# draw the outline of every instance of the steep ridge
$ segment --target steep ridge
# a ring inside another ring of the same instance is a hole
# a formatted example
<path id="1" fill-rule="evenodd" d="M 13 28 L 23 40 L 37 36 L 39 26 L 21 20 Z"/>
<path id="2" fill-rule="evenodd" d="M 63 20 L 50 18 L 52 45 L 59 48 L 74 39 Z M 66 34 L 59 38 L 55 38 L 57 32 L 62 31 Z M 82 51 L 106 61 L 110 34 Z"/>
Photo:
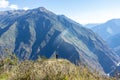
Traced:
<path id="1" fill-rule="evenodd" d="M 62 15 L 57 15 L 49 11 L 42 7 L 39 8 L 25 11 L 21 10 L 15 11 L 10 11 L 0 12 L 0 49 L 7 48 L 12 51 L 22 60 L 26 59 L 30 59 L 34 60 L 38 58 L 40 56 L 45 56 L 49 59 L 54 53 L 58 54 L 59 58 L 63 58 L 67 59 L 76 64 L 80 62 L 88 66 L 92 70 L 96 70 L 103 73 L 109 73 L 116 65 L 119 61 L 119 57 L 107 47 L 105 43 L 100 37 L 90 30 L 83 27 L 79 24 L 66 17 Z M 3 54 L 4 55 L 2 51 L 1 54 Z"/>
<path id="2" fill-rule="evenodd" d="M 118 34 L 117 34 L 108 38 L 107 42 L 109 46 L 113 49 L 114 49 L 114 50 L 120 57 L 120 33 Z"/>
<path id="3" fill-rule="evenodd" d="M 95 32 L 99 34 L 106 42 L 109 37 L 117 34 L 120 33 L 120 19 L 113 19 L 111 20 L 110 20 L 102 24 L 100 24 L 96 26 L 95 26 L 92 28 L 91 29 Z"/>
<path id="4" fill-rule="evenodd" d="M 107 21 L 107 22 L 96 26 L 92 28 L 91 29 L 95 32 L 99 34 L 106 42 L 110 48 L 112 48 L 119 56 L 120 54 L 120 19 L 114 19 Z"/>

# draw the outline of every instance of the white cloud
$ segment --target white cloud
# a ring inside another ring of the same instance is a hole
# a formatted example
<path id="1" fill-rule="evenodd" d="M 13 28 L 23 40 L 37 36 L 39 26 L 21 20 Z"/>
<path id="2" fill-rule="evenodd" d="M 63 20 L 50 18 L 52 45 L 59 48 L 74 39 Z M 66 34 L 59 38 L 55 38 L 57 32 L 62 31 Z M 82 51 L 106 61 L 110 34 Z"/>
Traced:
<path id="1" fill-rule="evenodd" d="M 0 8 L 9 8 L 15 10 L 19 9 L 18 8 L 18 6 L 14 4 L 10 4 L 8 0 L 0 0 Z"/>
<path id="2" fill-rule="evenodd" d="M 4 9 L 8 8 L 6 9 L 18 10 L 19 9 L 18 5 L 14 4 L 12 4 L 7 0 L 0 0 L 0 8 L 6 8 Z M 28 7 L 24 7 L 23 10 L 28 10 L 30 8 Z"/>
<path id="3" fill-rule="evenodd" d="M 22 8 L 25 10 L 26 10 L 30 9 L 27 7 Z"/>
<path id="4" fill-rule="evenodd" d="M 9 2 L 6 0 L 0 0 L 0 8 L 7 8 L 9 6 Z"/>
<path id="5" fill-rule="evenodd" d="M 12 3 L 9 7 L 9 8 L 17 10 L 18 8 L 18 6 L 13 4 Z"/>

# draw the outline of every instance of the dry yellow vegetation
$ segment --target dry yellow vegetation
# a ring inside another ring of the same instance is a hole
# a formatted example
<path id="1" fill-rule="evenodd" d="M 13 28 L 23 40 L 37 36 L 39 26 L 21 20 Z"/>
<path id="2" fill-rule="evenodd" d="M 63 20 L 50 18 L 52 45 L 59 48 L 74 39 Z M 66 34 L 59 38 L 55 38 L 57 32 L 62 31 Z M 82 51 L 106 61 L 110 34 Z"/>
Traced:
<path id="1" fill-rule="evenodd" d="M 7 58 L 1 61 L 0 62 L 1 66 L 0 64 L 0 80 L 114 80 L 116 79 L 105 77 L 107 76 L 102 76 L 98 75 L 95 71 L 95 73 L 91 73 L 86 67 L 81 66 L 77 66 L 73 64 L 67 60 L 63 59 L 39 59 L 35 61 L 26 60 L 21 62 L 17 62 L 19 61 L 15 58 L 14 58 L 10 60 L 10 58 Z"/>

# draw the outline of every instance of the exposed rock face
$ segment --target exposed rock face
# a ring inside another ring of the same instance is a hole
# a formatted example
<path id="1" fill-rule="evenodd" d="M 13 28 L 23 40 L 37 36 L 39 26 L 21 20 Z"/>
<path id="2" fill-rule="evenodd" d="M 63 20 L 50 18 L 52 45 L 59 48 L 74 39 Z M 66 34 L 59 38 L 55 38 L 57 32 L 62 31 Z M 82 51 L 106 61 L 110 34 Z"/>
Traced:
<path id="1" fill-rule="evenodd" d="M 112 68 L 116 66 L 116 65 L 119 61 L 119 57 L 112 52 L 105 44 L 103 40 L 93 32 L 90 30 L 83 27 L 79 24 L 73 21 L 62 15 L 57 15 L 49 11 L 42 7 L 39 8 L 25 11 L 21 10 L 15 11 L 10 11 L 0 12 L 0 47 L 4 48 L 8 48 L 12 51 L 21 59 L 30 59 L 34 60 L 38 58 L 38 56 L 45 56 L 49 58 L 55 53 L 57 53 L 58 54 L 60 58 L 64 58 L 69 60 L 74 63 L 78 63 L 79 61 L 84 64 L 88 65 L 92 70 L 97 70 L 103 73 L 109 73 L 112 69 Z"/>

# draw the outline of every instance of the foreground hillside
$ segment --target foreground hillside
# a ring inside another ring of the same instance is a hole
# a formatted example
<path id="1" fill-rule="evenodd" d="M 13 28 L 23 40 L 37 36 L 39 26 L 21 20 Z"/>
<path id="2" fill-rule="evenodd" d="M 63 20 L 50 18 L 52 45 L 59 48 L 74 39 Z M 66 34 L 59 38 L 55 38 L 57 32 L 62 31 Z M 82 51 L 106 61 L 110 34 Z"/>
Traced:
<path id="1" fill-rule="evenodd" d="M 77 66 L 71 63 L 67 60 L 61 59 L 41 59 L 39 58 L 38 60 L 34 61 L 30 61 L 26 60 L 18 63 L 17 57 L 16 59 L 14 56 L 11 57 L 3 59 L 0 60 L 0 80 L 113 80 L 115 79 L 110 79 L 104 76 L 97 75 L 99 74 L 96 72 L 91 73 L 86 67 L 82 66 Z"/>

